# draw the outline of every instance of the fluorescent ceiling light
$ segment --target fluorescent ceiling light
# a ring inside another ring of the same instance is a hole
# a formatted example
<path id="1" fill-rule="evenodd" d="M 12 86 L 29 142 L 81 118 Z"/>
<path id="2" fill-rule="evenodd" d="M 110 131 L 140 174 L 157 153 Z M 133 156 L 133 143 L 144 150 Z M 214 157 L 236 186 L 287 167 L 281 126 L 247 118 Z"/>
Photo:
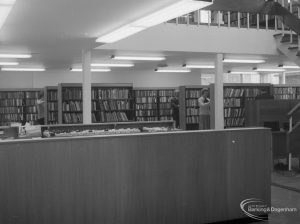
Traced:
<path id="1" fill-rule="evenodd" d="M 183 69 L 177 68 L 179 69 L 175 68 L 165 68 L 167 69 L 163 68 L 162 68 L 155 69 L 155 72 L 168 73 L 188 73 L 192 71 L 189 69 Z"/>
<path id="2" fill-rule="evenodd" d="M 252 71 L 231 71 L 228 73 L 233 74 L 248 74 L 253 75 L 258 74 L 258 72 Z"/>
<path id="3" fill-rule="evenodd" d="M 265 63 L 265 60 L 259 59 L 224 59 L 223 62 L 226 63 Z"/>
<path id="4" fill-rule="evenodd" d="M 285 69 L 295 69 L 300 68 L 299 66 L 295 65 L 281 65 L 278 67 Z"/>
<path id="5" fill-rule="evenodd" d="M 6 66 L 15 65 L 19 65 L 19 63 L 17 62 L 0 62 L 0 65 L 3 66 L 3 65 Z"/>
<path id="6" fill-rule="evenodd" d="M 2 71 L 45 71 L 45 68 L 13 68 L 9 67 L 11 68 L 1 68 Z"/>
<path id="7" fill-rule="evenodd" d="M 0 29 L 1 29 L 7 18 L 15 2 L 15 0 L 0 0 Z"/>
<path id="8" fill-rule="evenodd" d="M 100 68 L 98 69 L 91 69 L 91 72 L 109 72 L 112 70 L 108 68 Z M 81 72 L 84 71 L 80 68 L 73 68 L 69 71 L 76 72 Z"/>
<path id="9" fill-rule="evenodd" d="M 285 70 L 286 69 L 276 68 L 255 68 L 254 70 L 258 72 L 284 72 Z"/>
<path id="10" fill-rule="evenodd" d="M 0 58 L 30 58 L 33 57 L 29 54 L 1 54 L 0 52 Z"/>
<path id="11" fill-rule="evenodd" d="M 96 67 L 132 67 L 135 65 L 132 63 L 117 63 L 119 64 L 115 63 L 92 63 L 91 66 Z"/>
<path id="12" fill-rule="evenodd" d="M 120 28 L 97 39 L 96 42 L 108 43 L 112 43 L 132 35 L 145 29 L 165 22 L 170 20 L 200 9 L 209 6 L 214 2 L 212 1 L 186 0 L 182 0 L 177 2 L 155 12 L 135 21 Z"/>
<path id="13" fill-rule="evenodd" d="M 213 65 L 202 65 L 190 64 L 186 64 L 184 65 L 183 66 L 183 67 L 188 68 L 198 68 L 209 69 L 213 69 L 216 67 Z"/>
<path id="14" fill-rule="evenodd" d="M 118 60 L 133 60 L 150 61 L 161 61 L 166 59 L 165 57 L 161 56 L 114 56 L 114 55 L 110 58 Z"/>

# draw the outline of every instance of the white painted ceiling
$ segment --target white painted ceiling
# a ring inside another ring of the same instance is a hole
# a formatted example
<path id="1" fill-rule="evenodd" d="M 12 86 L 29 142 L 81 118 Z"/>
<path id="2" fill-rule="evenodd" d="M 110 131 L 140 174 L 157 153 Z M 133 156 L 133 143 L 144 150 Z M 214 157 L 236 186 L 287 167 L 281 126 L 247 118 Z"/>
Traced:
<path id="1" fill-rule="evenodd" d="M 20 62 L 26 65 L 42 65 L 49 69 L 66 69 L 75 64 L 81 62 L 81 49 L 85 47 L 96 48 L 95 39 L 99 36 L 119 27 L 171 3 L 177 1 L 175 0 L 105 0 L 17 0 L 15 5 L 4 25 L 0 31 L 0 52 L 5 53 L 32 53 L 34 58 L 28 59 L 24 59 Z M 199 53 L 169 52 L 150 52 L 153 54 L 162 54 L 168 57 L 167 61 L 162 63 L 175 64 L 179 64 L 196 61 L 200 58 L 213 62 L 213 55 L 209 54 Z M 94 61 L 101 60 L 108 60 L 110 55 L 117 53 L 117 50 L 102 50 L 93 52 Z M 138 69 L 155 67 L 161 63 L 153 62 L 140 62 L 137 67 Z M 269 63 L 277 64 L 288 60 L 284 57 L 268 57 Z M 230 66 L 224 69 L 231 69 Z M 121 52 L 125 54 L 128 52 Z"/>

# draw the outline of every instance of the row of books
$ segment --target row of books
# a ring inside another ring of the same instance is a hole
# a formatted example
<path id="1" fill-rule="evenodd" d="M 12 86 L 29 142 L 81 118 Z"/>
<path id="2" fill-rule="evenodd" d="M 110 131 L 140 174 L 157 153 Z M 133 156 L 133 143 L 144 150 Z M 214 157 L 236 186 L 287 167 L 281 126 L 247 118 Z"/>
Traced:
<path id="1" fill-rule="evenodd" d="M 62 106 L 62 110 L 65 111 L 82 111 L 83 106 L 81 101 L 70 101 L 66 102 L 63 102 Z"/>
<path id="2" fill-rule="evenodd" d="M 24 120 L 24 114 L 20 113 L 22 114 L 0 114 L 0 120 L 3 122 L 19 122 L 23 120 Z"/>
<path id="3" fill-rule="evenodd" d="M 37 107 L 35 106 L 30 106 L 26 107 L 26 113 L 37 113 L 38 111 L 37 112 Z"/>
<path id="4" fill-rule="evenodd" d="M 6 92 L 3 91 L 3 93 L 1 90 L 0 95 L 0 99 L 23 99 L 24 97 L 24 92 L 19 91 L 15 92 L 10 91 Z"/>
<path id="5" fill-rule="evenodd" d="M 186 89 L 185 96 L 187 99 L 192 98 L 200 98 L 201 94 L 201 89 L 196 89 L 198 90 L 187 90 Z"/>
<path id="6" fill-rule="evenodd" d="M 155 103 L 149 103 L 145 104 L 135 104 L 135 109 L 140 110 L 154 110 L 152 109 L 156 110 L 158 109 L 158 105 Z"/>
<path id="7" fill-rule="evenodd" d="M 58 103 L 56 102 L 49 102 L 48 101 L 47 106 L 48 111 L 53 111 L 58 110 Z"/>
<path id="8" fill-rule="evenodd" d="M 35 113 L 28 114 L 27 112 L 26 117 L 26 121 L 36 121 L 38 119 L 38 115 Z"/>
<path id="9" fill-rule="evenodd" d="M 295 93 L 300 92 L 300 86 L 299 88 L 293 87 L 274 87 L 274 93 L 275 95 L 282 94 L 286 95 L 289 94 L 297 94 Z M 298 88 L 298 92 L 297 90 Z"/>
<path id="10" fill-rule="evenodd" d="M 130 98 L 130 89 L 126 88 L 111 88 L 109 89 L 92 89 L 92 99 L 126 99 Z"/>
<path id="11" fill-rule="evenodd" d="M 38 99 L 39 97 L 39 91 L 26 91 L 25 94 L 25 98 L 30 99 Z"/>
<path id="12" fill-rule="evenodd" d="M 102 101 L 93 101 L 92 104 L 92 110 L 110 111 L 117 110 L 130 110 L 130 102 L 128 101 L 116 100 L 106 100 Z"/>
<path id="13" fill-rule="evenodd" d="M 187 99 L 186 102 L 186 107 L 198 107 L 199 105 L 198 99 Z"/>
<path id="14" fill-rule="evenodd" d="M 173 90 L 159 90 L 159 96 L 164 97 L 174 97 L 175 95 L 175 91 Z"/>
<path id="15" fill-rule="evenodd" d="M 50 101 L 57 101 L 58 99 L 58 94 L 56 90 L 48 90 L 47 95 L 47 100 Z"/>
<path id="16" fill-rule="evenodd" d="M 9 113 L 7 114 L 14 113 L 24 113 L 24 108 L 22 107 L 0 107 L 0 113 L 2 114 Z"/>
<path id="17" fill-rule="evenodd" d="M 259 95 L 260 95 L 262 90 L 258 88 L 225 88 L 224 92 L 224 96 L 227 97 L 255 97 Z"/>
<path id="18" fill-rule="evenodd" d="M 92 118 L 93 122 L 123 122 L 128 121 L 128 118 L 125 112 L 95 112 L 92 114 Z"/>
<path id="19" fill-rule="evenodd" d="M 225 118 L 234 117 L 244 117 L 245 113 L 245 109 L 243 108 L 233 109 L 235 108 L 227 108 L 225 109 L 224 110 L 224 116 Z"/>
<path id="20" fill-rule="evenodd" d="M 26 99 L 25 101 L 25 105 L 28 106 L 33 106 L 37 105 L 37 99 Z"/>
<path id="21" fill-rule="evenodd" d="M 171 102 L 171 101 L 173 97 L 169 97 L 163 96 L 164 97 L 159 97 L 159 102 L 163 103 L 167 103 Z"/>
<path id="22" fill-rule="evenodd" d="M 274 95 L 274 99 L 280 100 L 295 99 L 299 99 L 300 97 L 300 96 L 298 96 L 295 94 L 287 94 L 283 95 Z"/>
<path id="23" fill-rule="evenodd" d="M 81 100 L 82 98 L 82 88 L 80 87 L 76 88 L 63 88 L 62 95 L 62 99 L 65 100 Z"/>
<path id="24" fill-rule="evenodd" d="M 173 112 L 173 111 L 169 109 L 170 110 L 160 110 L 159 113 L 160 116 L 172 116 Z"/>
<path id="25" fill-rule="evenodd" d="M 135 90 L 134 93 L 135 93 L 135 97 L 156 97 L 158 96 L 158 92 L 155 90 Z"/>
<path id="26" fill-rule="evenodd" d="M 241 98 L 227 98 L 225 99 L 224 100 L 224 107 L 240 107 L 242 106 L 241 102 Z"/>
<path id="27" fill-rule="evenodd" d="M 186 115 L 189 116 L 195 116 L 199 115 L 199 109 L 195 108 L 187 108 L 186 111 Z"/>
<path id="28" fill-rule="evenodd" d="M 142 116 L 149 116 L 147 117 L 152 116 L 158 116 L 158 111 L 156 110 L 137 110 L 136 109 L 135 114 L 137 117 Z"/>
<path id="29" fill-rule="evenodd" d="M 171 103 L 161 103 L 160 102 L 159 107 L 161 110 L 164 109 L 171 109 Z"/>
<path id="30" fill-rule="evenodd" d="M 198 115 L 196 116 L 190 116 L 186 117 L 186 123 L 189 124 L 195 124 L 199 123 L 199 116 Z"/>
<path id="31" fill-rule="evenodd" d="M 22 99 L 1 99 L 0 102 L 0 107 L 12 107 L 17 106 L 17 107 L 25 105 L 24 104 L 24 103 Z"/>
<path id="32" fill-rule="evenodd" d="M 138 97 L 140 98 L 135 98 L 135 102 L 138 103 L 148 103 L 146 104 L 153 103 L 157 103 L 158 100 L 157 97 Z"/>
<path id="33" fill-rule="evenodd" d="M 57 123 L 58 119 L 58 112 L 49 112 L 47 115 L 47 119 L 48 123 L 51 122 L 56 121 Z"/>
<path id="34" fill-rule="evenodd" d="M 63 123 L 67 124 L 71 124 L 82 123 L 83 121 L 83 115 L 80 113 L 64 113 L 63 116 Z"/>
<path id="35" fill-rule="evenodd" d="M 242 127 L 244 126 L 245 118 L 226 118 L 224 121 L 225 127 Z"/>
<path id="36" fill-rule="evenodd" d="M 168 120 L 173 120 L 173 117 L 171 116 L 160 116 L 159 120 L 163 121 Z"/>

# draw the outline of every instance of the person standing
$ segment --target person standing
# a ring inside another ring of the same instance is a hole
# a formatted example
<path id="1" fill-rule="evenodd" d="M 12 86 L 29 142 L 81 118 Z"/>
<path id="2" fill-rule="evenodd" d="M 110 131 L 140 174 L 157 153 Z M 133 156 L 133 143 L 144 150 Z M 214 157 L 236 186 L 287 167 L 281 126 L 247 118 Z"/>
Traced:
<path id="1" fill-rule="evenodd" d="M 177 128 L 179 128 L 179 101 L 177 97 L 173 97 L 171 100 L 172 115 L 173 119 L 175 122 L 176 129 Z"/>
<path id="2" fill-rule="evenodd" d="M 37 102 L 37 106 L 38 118 L 37 123 L 40 125 L 44 125 L 45 123 L 45 106 L 44 91 L 40 91 L 39 94 L 39 96 Z"/>
<path id="3" fill-rule="evenodd" d="M 199 99 L 198 98 L 199 108 L 199 129 L 201 130 L 205 130 L 210 129 L 210 100 L 208 97 L 208 93 L 209 95 L 208 89 L 205 88 L 201 90 L 201 95 Z"/>

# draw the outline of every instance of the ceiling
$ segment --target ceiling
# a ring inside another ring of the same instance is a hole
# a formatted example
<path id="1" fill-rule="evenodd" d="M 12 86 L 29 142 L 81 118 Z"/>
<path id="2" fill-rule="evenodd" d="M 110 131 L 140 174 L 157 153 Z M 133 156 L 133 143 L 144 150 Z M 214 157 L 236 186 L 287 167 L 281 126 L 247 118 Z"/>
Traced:
<path id="1" fill-rule="evenodd" d="M 99 36 L 130 22 L 162 7 L 168 5 L 177 0 L 126 0 L 126 2 L 119 0 L 17 0 L 14 7 L 4 25 L 0 31 L 0 52 L 5 53 L 32 53 L 34 58 L 28 59 L 24 59 L 20 62 L 26 65 L 42 65 L 49 69 L 66 69 L 75 64 L 81 62 L 81 50 L 84 48 L 93 48 L 97 47 L 95 39 Z M 155 54 L 162 54 L 168 56 L 167 64 L 180 64 L 191 61 L 196 61 L 200 59 L 213 61 L 213 55 L 210 54 L 198 53 L 170 52 L 149 52 Z M 120 53 L 114 50 L 93 51 L 93 57 L 94 61 L 101 60 L 108 60 L 110 55 Z M 245 0 L 215 0 L 214 7 L 224 7 L 239 3 L 245 3 Z M 277 64 L 288 60 L 284 57 L 268 57 L 268 62 Z M 137 68 L 151 68 L 156 67 L 159 63 L 151 63 L 139 62 Z M 255 0 L 255 2 L 260 2 L 263 0 Z M 121 52 L 125 54 L 129 52 Z M 148 52 L 141 52 L 147 54 Z"/>

